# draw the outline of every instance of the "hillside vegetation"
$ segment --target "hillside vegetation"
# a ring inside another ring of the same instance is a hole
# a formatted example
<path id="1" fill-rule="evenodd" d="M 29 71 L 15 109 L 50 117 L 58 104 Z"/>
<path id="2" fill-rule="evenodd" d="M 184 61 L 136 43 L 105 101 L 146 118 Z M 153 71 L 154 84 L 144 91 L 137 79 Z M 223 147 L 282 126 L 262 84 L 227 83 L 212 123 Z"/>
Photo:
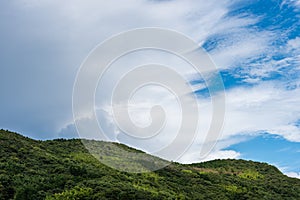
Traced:
<path id="1" fill-rule="evenodd" d="M 73 139 L 69 140 L 59 139 L 48 141 L 36 141 L 8 131 L 0 130 L 0 199 L 35 200 L 45 199 L 50 200 L 68 200 L 129 199 L 252 199 L 290 199 L 300 200 L 300 180 L 283 175 L 278 169 L 265 163 L 240 160 L 218 160 L 202 163 L 187 165 L 175 163 L 157 171 L 148 173 L 129 173 L 117 171 L 102 164 L 87 151 L 79 139 Z M 123 148 L 129 148 L 123 145 L 119 145 Z M 105 144 L 105 142 L 98 142 L 94 143 Z M 104 148 L 105 152 L 110 150 Z"/>

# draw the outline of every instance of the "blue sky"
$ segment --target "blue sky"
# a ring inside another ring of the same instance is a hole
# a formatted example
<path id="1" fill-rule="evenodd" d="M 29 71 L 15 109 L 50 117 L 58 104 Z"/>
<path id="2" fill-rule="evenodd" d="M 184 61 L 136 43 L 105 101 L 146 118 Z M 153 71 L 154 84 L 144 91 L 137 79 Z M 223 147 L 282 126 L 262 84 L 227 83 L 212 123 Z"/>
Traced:
<path id="1" fill-rule="evenodd" d="M 194 0 L 148 1 L 126 0 L 121 5 L 113 1 L 106 2 L 91 0 L 87 2 L 77 1 L 63 1 L 12 0 L 0 2 L 0 59 L 1 63 L 0 70 L 1 77 L 0 82 L 1 101 L 0 127 L 16 131 L 37 139 L 44 139 L 76 136 L 72 115 L 72 89 L 76 74 L 82 61 L 97 44 L 114 34 L 128 29 L 153 26 L 172 29 L 184 33 L 200 44 L 209 54 L 219 69 L 224 81 L 226 92 L 226 117 L 222 135 L 215 149 L 207 159 L 224 158 L 242 158 L 268 162 L 277 166 L 285 173 L 294 177 L 300 177 L 300 66 L 300 0 L 295 0 L 211 1 L 198 1 Z M 209 113 L 207 91 L 203 85 L 203 81 L 195 76 L 187 76 L 194 87 L 203 111 Z M 202 143 L 199 138 L 183 158 L 181 162 L 195 162 L 200 161 L 198 157 L 199 147 Z M 108 117 L 100 111 L 98 117 L 107 122 L 106 130 L 114 132 L 115 128 Z M 149 57 L 165 62 L 167 58 L 162 58 L 149 53 Z M 127 140 L 128 145 L 144 148 Z M 167 131 L 174 130 L 171 126 Z"/>

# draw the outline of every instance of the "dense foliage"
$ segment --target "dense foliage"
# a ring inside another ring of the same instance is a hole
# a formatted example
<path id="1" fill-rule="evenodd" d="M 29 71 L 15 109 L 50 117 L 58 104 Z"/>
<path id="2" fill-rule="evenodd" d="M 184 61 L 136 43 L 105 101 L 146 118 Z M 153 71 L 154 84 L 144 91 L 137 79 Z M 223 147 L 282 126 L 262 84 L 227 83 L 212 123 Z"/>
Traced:
<path id="1" fill-rule="evenodd" d="M 167 167 L 155 172 L 135 174 L 117 171 L 102 164 L 97 160 L 85 149 L 80 140 L 76 139 L 67 140 L 61 139 L 46 141 L 36 141 L 8 131 L 0 130 L 0 199 L 35 200 L 43 199 L 52 200 L 63 200 L 68 199 L 72 200 L 109 199 L 229 199 L 300 199 L 300 180 L 285 176 L 276 168 L 264 163 L 240 160 L 219 160 L 189 165 L 184 165 L 173 163 Z"/>

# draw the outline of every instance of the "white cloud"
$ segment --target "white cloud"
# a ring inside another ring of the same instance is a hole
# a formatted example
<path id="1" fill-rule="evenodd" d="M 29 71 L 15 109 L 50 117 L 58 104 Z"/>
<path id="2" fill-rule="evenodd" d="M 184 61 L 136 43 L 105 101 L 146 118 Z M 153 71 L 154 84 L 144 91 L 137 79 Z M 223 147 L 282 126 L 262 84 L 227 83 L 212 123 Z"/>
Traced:
<path id="1" fill-rule="evenodd" d="M 221 34 L 222 39 L 218 40 L 216 48 L 212 49 L 210 53 L 213 59 L 219 68 L 224 69 L 232 68 L 245 62 L 249 60 L 253 60 L 261 56 L 271 52 L 270 44 L 275 40 L 276 36 L 273 32 L 266 30 L 260 30 L 254 27 L 249 26 L 255 24 L 260 21 L 259 17 L 240 15 L 242 16 L 235 16 L 228 19 L 227 18 L 220 20 L 220 26 L 216 26 L 215 29 L 217 34 Z"/>
<path id="2" fill-rule="evenodd" d="M 103 1 L 91 0 L 84 2 L 78 0 L 74 1 L 44 1 L 43 3 L 35 0 L 23 0 L 22 3 L 16 3 L 19 7 L 33 11 L 37 9 L 44 9 L 48 11 L 55 11 L 55 15 L 62 19 L 58 23 L 65 23 L 70 29 L 70 34 L 76 38 L 78 33 L 82 39 L 82 33 L 90 34 L 88 36 L 97 37 L 98 42 L 113 34 L 132 28 L 151 26 L 156 26 L 174 29 L 178 31 L 182 31 L 190 36 L 198 36 L 194 39 L 204 39 L 215 25 L 228 11 L 227 7 L 231 4 L 228 0 L 220 2 L 215 0 L 209 2 L 205 1 L 188 0 L 183 2 L 181 1 L 150 1 L 124 0 L 122 4 L 117 1 Z M 89 33 L 91 31 L 94 33 Z"/>
<path id="3" fill-rule="evenodd" d="M 206 161 L 218 159 L 236 159 L 240 157 L 241 155 L 240 153 L 232 150 L 219 150 L 221 151 L 216 151 L 209 154 L 205 159 L 201 160 L 202 161 Z"/>
<path id="4" fill-rule="evenodd" d="M 300 37 L 297 37 L 294 39 L 289 40 L 287 44 L 289 48 L 294 49 L 300 50 Z"/>
<path id="5" fill-rule="evenodd" d="M 298 8 L 300 7 L 300 0 L 283 0 L 281 4 L 281 6 L 286 5 L 290 5 L 295 7 Z"/>
<path id="6" fill-rule="evenodd" d="M 247 137 L 254 136 L 262 132 L 279 135 L 292 142 L 300 142 L 300 128 L 294 124 L 300 117 L 300 105 L 299 107 L 300 97 L 299 95 L 300 89 L 290 90 L 286 90 L 277 82 L 260 84 L 252 88 L 237 88 L 227 91 L 226 114 L 222 135 L 214 149 L 209 156 L 203 160 L 210 159 L 216 155 L 220 155 L 223 159 L 224 156 L 236 157 L 240 154 L 229 151 L 221 150 L 232 145 L 247 140 Z M 200 151 L 206 135 L 211 118 L 211 111 L 210 102 L 206 100 L 199 100 L 200 111 L 200 127 L 201 127 L 195 140 L 189 151 L 179 160 L 183 162 L 191 162 L 192 158 L 196 160 L 201 160 L 200 155 Z M 181 113 L 175 113 L 167 115 L 167 117 L 170 121 L 169 126 L 164 130 L 168 137 L 164 137 L 159 140 L 162 146 L 167 145 L 171 142 L 170 135 L 172 133 L 176 133 L 178 129 L 178 122 L 175 122 L 172 117 Z M 142 149 L 149 149 L 149 147 L 157 148 L 156 140 L 143 145 L 145 145 Z M 175 110 L 175 104 L 170 104 L 170 98 L 165 103 L 172 106 L 167 109 Z M 138 141 L 135 145 L 138 147 L 140 145 Z"/>
<path id="7" fill-rule="evenodd" d="M 160 27 L 172 29 L 186 34 L 196 41 L 204 41 L 210 34 L 218 22 L 228 11 L 230 1 L 198 1 L 194 0 L 180 1 L 153 1 L 125 0 L 121 3 L 117 1 L 107 1 L 89 0 L 84 2 L 79 0 L 69 1 L 47 0 L 43 1 L 31 0 L 24 0 L 18 1 L 14 0 L 2 4 L 0 9 L 3 16 L 0 21 L 2 27 L 1 36 L 1 51 L 7 54 L 5 61 L 0 69 L 2 74 L 7 74 L 7 80 L 2 79 L 0 85 L 3 96 L 10 96 L 9 100 L 2 100 L 1 109 L 11 114 L 3 114 L 1 125 L 7 127 L 23 127 L 15 129 L 21 132 L 36 134 L 43 132 L 47 138 L 52 137 L 54 132 L 65 127 L 72 120 L 71 101 L 72 87 L 78 68 L 91 49 L 101 42 L 114 34 L 133 28 L 150 27 Z M 28 117 L 24 121 L 23 114 L 29 110 L 37 114 L 35 119 Z M 9 85 L 5 82 L 13 78 L 19 80 Z M 19 72 L 20 77 L 16 78 L 15 72 Z M 16 99 L 16 104 L 12 103 L 10 99 Z M 32 96 L 39 96 L 39 98 L 32 98 Z M 19 57 L 22 59 L 13 59 L 15 57 Z M 12 58 L 14 62 L 10 62 Z"/>
<path id="8" fill-rule="evenodd" d="M 300 172 L 285 172 L 285 176 L 286 174 L 287 176 L 300 179 Z"/>
<path id="9" fill-rule="evenodd" d="M 296 122 L 300 117 L 300 109 L 299 105 L 300 99 L 299 93 L 300 89 L 298 88 L 294 90 L 286 90 L 277 82 L 261 84 L 252 88 L 238 88 L 227 91 L 227 107 L 226 105 L 227 113 L 224 129 L 224 136 L 228 137 L 240 133 L 249 134 L 263 131 L 283 136 L 286 139 L 291 141 L 300 142 L 300 129 L 292 123 Z"/>
<path id="10" fill-rule="evenodd" d="M 218 151 L 213 151 L 206 157 L 202 159 L 199 158 L 199 154 L 197 151 L 193 152 L 188 152 L 182 156 L 179 160 L 179 162 L 187 164 L 195 163 L 199 162 L 203 162 L 218 159 L 236 159 L 240 158 L 241 154 L 238 152 L 231 150 L 216 150 Z"/>

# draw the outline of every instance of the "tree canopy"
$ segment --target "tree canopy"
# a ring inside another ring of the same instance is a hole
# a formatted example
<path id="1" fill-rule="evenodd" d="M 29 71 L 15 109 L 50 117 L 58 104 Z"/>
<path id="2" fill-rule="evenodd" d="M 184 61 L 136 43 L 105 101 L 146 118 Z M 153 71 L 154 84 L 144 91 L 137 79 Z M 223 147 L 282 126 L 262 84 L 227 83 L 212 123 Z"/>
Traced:
<path id="1" fill-rule="evenodd" d="M 201 163 L 186 165 L 175 163 L 154 172 L 146 173 L 128 173 L 115 170 L 104 165 L 92 156 L 85 148 L 80 139 L 60 139 L 45 141 L 37 141 L 9 131 L 0 130 L 0 199 L 7 200 L 11 199 L 22 200 L 39 200 L 43 199 L 52 200 L 69 200 L 128 199 L 225 199 L 300 199 L 300 180 L 286 176 L 273 166 L 263 163 L 241 160 L 217 160 Z M 97 141 L 92 141 L 100 144 L 105 142 Z M 123 145 L 119 145 L 123 148 L 130 148 Z"/>

